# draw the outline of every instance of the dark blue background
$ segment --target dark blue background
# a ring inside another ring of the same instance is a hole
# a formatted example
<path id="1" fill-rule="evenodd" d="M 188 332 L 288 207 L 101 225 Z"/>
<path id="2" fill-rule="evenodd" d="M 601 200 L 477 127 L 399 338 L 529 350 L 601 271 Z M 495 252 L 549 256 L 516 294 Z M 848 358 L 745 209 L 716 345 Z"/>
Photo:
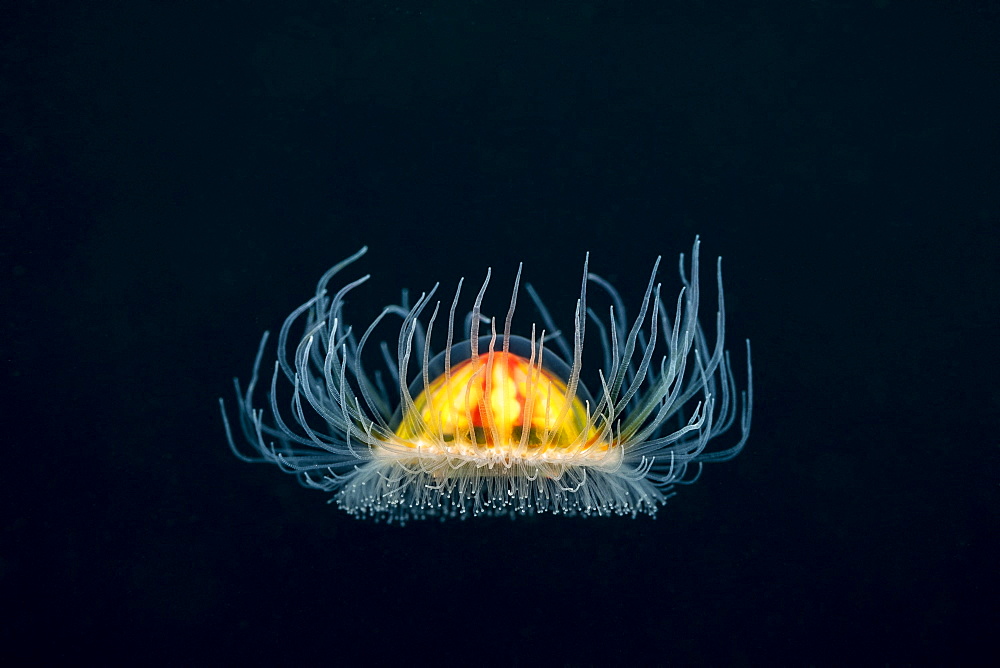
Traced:
<path id="1" fill-rule="evenodd" d="M 995 651 L 998 598 L 998 221 L 1000 217 L 1000 5 L 993 1 L 614 2 L 372 1 L 282 2 L 39 2 L 6 8 L 0 27 L 0 350 L 6 423 L 0 537 L 1 657 L 125 661 L 393 663 L 814 665 L 938 663 Z M 752 439 L 738 460 L 711 467 L 653 520 L 496 519 L 390 527 L 354 520 L 273 468 L 241 465 L 225 446 L 216 397 L 231 394 L 231 376 L 247 377 L 261 330 L 276 328 L 327 267 L 367 243 L 372 280 L 351 303 L 359 325 L 400 294 L 495 270 L 501 305 L 518 260 L 558 314 L 570 313 L 584 253 L 635 304 L 655 255 L 664 254 L 666 295 L 676 290 L 675 261 L 700 233 L 705 259 L 725 256 L 730 347 L 742 361 L 741 339 L 754 341 L 756 407 Z"/>

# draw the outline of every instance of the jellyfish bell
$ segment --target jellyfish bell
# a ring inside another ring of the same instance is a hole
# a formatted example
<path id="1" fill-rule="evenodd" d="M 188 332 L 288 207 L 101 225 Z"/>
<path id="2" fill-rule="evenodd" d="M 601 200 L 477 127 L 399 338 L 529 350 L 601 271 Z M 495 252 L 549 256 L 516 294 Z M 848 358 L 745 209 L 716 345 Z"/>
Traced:
<path id="1" fill-rule="evenodd" d="M 503 329 L 480 312 L 490 276 L 489 271 L 460 330 L 455 324 L 462 288 L 461 279 L 445 315 L 435 287 L 416 300 L 386 307 L 359 337 L 344 321 L 345 296 L 369 278 L 365 275 L 331 293 L 331 280 L 365 253 L 364 248 L 323 274 L 314 297 L 294 311 L 281 327 L 265 410 L 253 404 L 268 337 L 265 332 L 246 390 L 235 380 L 241 432 L 253 451 L 249 456 L 239 448 L 220 398 L 227 440 L 235 455 L 246 461 L 269 462 L 298 477 L 303 485 L 333 493 L 339 506 L 353 515 L 400 522 L 416 518 L 539 513 L 591 516 L 651 514 L 672 495 L 672 486 L 695 481 L 704 462 L 724 461 L 738 455 L 749 435 L 752 406 L 752 372 L 747 341 L 747 388 L 739 401 L 729 355 L 724 349 L 724 307 L 720 261 L 717 265 L 718 303 L 713 346 L 699 322 L 698 239 L 694 241 L 689 276 L 682 253 L 680 261 L 681 289 L 671 314 L 656 282 L 657 260 L 635 319 L 629 325 L 622 298 L 609 282 L 588 270 L 588 255 L 573 319 L 572 339 L 558 332 L 551 315 L 531 285 L 527 289 L 540 314 L 541 328 L 532 324 L 529 337 L 511 333 L 521 274 L 519 267 Z M 387 343 L 381 343 L 383 373 L 367 369 L 373 333 L 392 316 L 401 318 L 394 357 Z M 588 322 L 600 340 L 603 365 L 589 376 L 594 394 L 583 383 L 583 345 Z M 599 288 L 609 303 L 606 318 L 588 307 L 588 286 Z M 735 443 L 718 450 L 709 444 L 734 424 L 738 414 L 741 432 Z M 435 355 L 437 327 L 446 331 L 443 349 Z"/>
<path id="2" fill-rule="evenodd" d="M 586 411 L 594 403 L 581 382 L 570 395 L 567 382 L 571 372 L 566 364 L 551 354 L 543 362 L 536 342 L 515 335 L 506 340 L 503 350 L 494 350 L 495 338 L 483 336 L 478 343 L 488 351 L 485 355 L 472 356 L 470 342 L 459 343 L 451 349 L 451 355 L 442 352 L 430 362 L 427 377 L 436 379 L 428 384 L 422 375 L 411 383 L 407 397 L 395 414 L 392 422 L 394 433 L 405 447 L 420 448 L 425 452 L 464 453 L 472 461 L 489 465 L 519 457 L 543 461 L 545 448 L 566 453 L 575 447 L 578 451 L 593 444 L 598 435 Z"/>

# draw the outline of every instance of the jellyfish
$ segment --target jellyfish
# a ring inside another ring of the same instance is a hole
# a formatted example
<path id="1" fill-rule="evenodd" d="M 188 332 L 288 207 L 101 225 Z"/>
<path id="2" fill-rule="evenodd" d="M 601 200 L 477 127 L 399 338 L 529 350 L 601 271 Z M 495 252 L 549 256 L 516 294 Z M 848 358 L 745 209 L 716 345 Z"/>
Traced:
<path id="1" fill-rule="evenodd" d="M 717 303 L 712 343 L 700 322 L 699 239 L 695 238 L 688 267 L 682 252 L 679 263 L 681 289 L 670 309 L 656 280 L 661 259 L 657 257 L 634 319 L 628 321 L 624 301 L 612 283 L 589 270 L 590 256 L 585 257 L 580 292 L 572 316 L 572 333 L 561 331 L 533 285 L 525 285 L 540 321 L 518 335 L 512 332 L 523 267 L 518 268 L 506 316 L 502 322 L 481 312 L 492 270 L 488 271 L 464 318 L 459 309 L 464 279 L 460 279 L 451 300 L 435 299 L 440 283 L 411 302 L 405 290 L 401 303 L 388 306 L 361 332 L 345 320 L 347 297 L 371 276 L 333 283 L 367 252 L 367 246 L 329 269 L 319 280 L 314 296 L 290 313 L 278 333 L 276 355 L 262 408 L 256 402 L 270 336 L 264 332 L 246 388 L 235 378 L 238 420 L 231 424 L 223 399 L 219 400 L 228 447 L 242 461 L 270 463 L 297 477 L 303 486 L 328 492 L 341 509 L 358 517 L 402 523 L 412 519 L 504 515 L 623 516 L 654 515 L 679 486 L 698 480 L 704 464 L 732 459 L 742 450 L 751 430 L 752 370 L 749 339 L 746 343 L 746 389 L 738 392 L 730 355 L 724 344 L 725 320 L 721 258 L 716 261 Z M 598 369 L 585 369 L 585 332 L 600 341 Z M 399 319 L 394 345 L 372 338 Z M 723 447 L 716 444 L 739 418 L 739 434 Z M 608 307 L 600 314 L 587 301 L 600 301 Z"/>

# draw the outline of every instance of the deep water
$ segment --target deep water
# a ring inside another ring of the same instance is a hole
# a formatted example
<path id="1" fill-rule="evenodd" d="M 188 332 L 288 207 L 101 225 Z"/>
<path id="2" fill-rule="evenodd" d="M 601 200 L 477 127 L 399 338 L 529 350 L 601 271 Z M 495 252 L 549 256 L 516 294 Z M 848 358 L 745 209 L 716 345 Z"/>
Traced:
<path id="1" fill-rule="evenodd" d="M 9 666 L 99 659 L 103 663 L 302 663 L 566 665 L 937 665 L 993 654 L 998 607 L 998 293 L 1000 9 L 995 2 L 858 1 L 775 3 L 643 2 L 501 3 L 461 0 L 250 3 L 72 2 L 17 3 L 0 22 L 0 336 L 6 429 L 0 537 L 0 593 L 6 608 L 0 655 Z M 755 407 L 751 440 L 735 461 L 709 466 L 653 519 L 499 518 L 389 525 L 356 520 L 274 467 L 243 464 L 227 448 L 216 399 L 232 400 L 232 377 L 248 378 L 260 336 L 307 299 L 324 269 L 366 244 L 371 250 L 357 270 L 373 277 L 347 305 L 359 329 L 407 288 L 412 299 L 439 281 L 449 296 L 460 276 L 477 287 L 490 266 L 495 280 L 484 309 L 503 318 L 518 261 L 559 322 L 570 324 L 584 257 L 635 306 L 658 254 L 668 304 L 679 287 L 675 263 L 697 234 L 702 240 L 703 319 L 713 306 L 712 258 L 724 257 L 728 345 L 743 383 L 743 338 L 753 344 Z"/>

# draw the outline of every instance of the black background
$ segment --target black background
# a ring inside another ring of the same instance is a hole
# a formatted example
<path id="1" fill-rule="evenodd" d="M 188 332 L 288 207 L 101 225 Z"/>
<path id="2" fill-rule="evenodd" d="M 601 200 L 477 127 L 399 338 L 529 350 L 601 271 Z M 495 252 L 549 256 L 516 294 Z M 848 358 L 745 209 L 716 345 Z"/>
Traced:
<path id="1" fill-rule="evenodd" d="M 0 245 L 4 435 L 0 543 L 1 657 L 31 659 L 172 662 L 572 665 L 636 663 L 733 665 L 926 664 L 996 654 L 998 506 L 998 288 L 1000 4 L 984 1 L 618 2 L 370 1 L 282 2 L 39 2 L 9 5 L 0 24 Z M 372 250 L 358 271 L 375 274 L 350 305 L 360 327 L 407 286 L 416 292 L 495 269 L 496 285 L 509 286 L 519 260 L 561 321 L 570 315 L 584 255 L 635 304 L 656 254 L 665 255 L 665 295 L 678 288 L 674 263 L 700 233 L 704 258 L 725 257 L 729 345 L 741 366 L 743 336 L 754 345 L 756 406 L 752 438 L 738 460 L 711 467 L 652 520 L 535 518 L 412 523 L 402 528 L 354 520 L 271 467 L 242 465 L 226 449 L 216 399 L 249 373 L 259 336 L 306 298 L 324 269 L 366 243 Z"/>

